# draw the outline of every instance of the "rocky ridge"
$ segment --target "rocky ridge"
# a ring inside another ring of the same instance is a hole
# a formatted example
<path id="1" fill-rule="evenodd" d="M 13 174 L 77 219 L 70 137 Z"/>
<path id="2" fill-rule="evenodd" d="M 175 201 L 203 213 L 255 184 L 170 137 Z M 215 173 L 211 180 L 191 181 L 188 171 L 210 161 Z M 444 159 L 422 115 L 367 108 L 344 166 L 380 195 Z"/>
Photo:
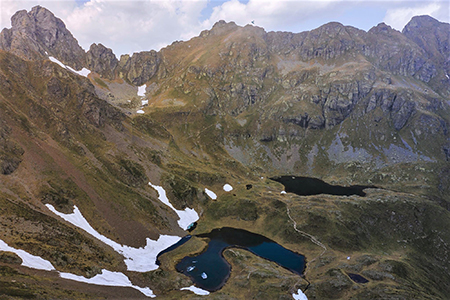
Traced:
<path id="1" fill-rule="evenodd" d="M 77 41 L 67 29 L 62 21 L 54 16 L 50 11 L 40 6 L 36 6 L 28 13 L 24 10 L 18 11 L 11 19 L 12 29 L 4 29 L 0 34 L 0 49 L 12 52 L 26 59 L 35 59 L 47 57 L 46 53 L 55 57 L 64 63 L 79 71 L 85 64 L 85 52 L 79 45 Z"/>

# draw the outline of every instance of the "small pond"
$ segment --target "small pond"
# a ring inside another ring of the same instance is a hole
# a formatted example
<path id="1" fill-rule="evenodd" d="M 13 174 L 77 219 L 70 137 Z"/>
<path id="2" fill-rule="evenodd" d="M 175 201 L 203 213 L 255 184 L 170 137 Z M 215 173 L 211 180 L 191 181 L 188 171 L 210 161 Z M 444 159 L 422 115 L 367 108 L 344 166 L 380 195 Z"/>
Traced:
<path id="1" fill-rule="evenodd" d="M 176 270 L 190 277 L 198 287 L 210 291 L 214 291 L 219 289 L 223 286 L 230 275 L 231 267 L 223 256 L 223 251 L 228 248 L 232 247 L 245 249 L 265 259 L 272 261 L 294 273 L 301 275 L 305 267 L 305 257 L 299 254 L 285 248 L 264 236 L 246 231 L 246 230 L 224 227 L 225 228 L 214 229 L 209 233 L 197 235 L 197 237 L 210 239 L 206 251 L 196 256 L 190 257 L 184 257 L 176 266 Z"/>
<path id="2" fill-rule="evenodd" d="M 319 179 L 315 178 L 306 177 L 290 176 L 282 176 L 269 179 L 279 182 L 283 184 L 286 192 L 294 193 L 301 196 L 316 195 L 320 194 L 339 195 L 349 196 L 352 195 L 365 196 L 366 194 L 363 190 L 367 188 L 375 188 L 375 186 L 370 186 L 354 185 L 347 187 L 336 185 L 331 185 Z"/>
<path id="3" fill-rule="evenodd" d="M 366 283 L 370 281 L 368 280 L 362 276 L 358 274 L 351 273 L 347 273 L 348 276 L 356 283 Z"/>

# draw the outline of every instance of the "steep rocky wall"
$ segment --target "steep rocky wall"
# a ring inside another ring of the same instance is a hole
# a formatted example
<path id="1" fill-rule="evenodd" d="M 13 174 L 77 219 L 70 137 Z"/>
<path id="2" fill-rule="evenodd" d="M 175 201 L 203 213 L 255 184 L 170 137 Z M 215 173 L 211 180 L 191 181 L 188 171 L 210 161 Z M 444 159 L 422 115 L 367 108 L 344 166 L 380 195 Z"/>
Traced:
<path id="1" fill-rule="evenodd" d="M 28 14 L 25 10 L 19 11 L 11 18 L 12 29 L 4 29 L 0 34 L 0 49 L 12 52 L 21 57 L 27 59 L 38 59 L 47 56 L 46 52 L 50 55 L 57 57 L 59 60 L 79 71 L 85 64 L 85 53 L 76 40 L 60 19 L 55 17 L 49 10 L 39 6 L 35 6 Z"/>

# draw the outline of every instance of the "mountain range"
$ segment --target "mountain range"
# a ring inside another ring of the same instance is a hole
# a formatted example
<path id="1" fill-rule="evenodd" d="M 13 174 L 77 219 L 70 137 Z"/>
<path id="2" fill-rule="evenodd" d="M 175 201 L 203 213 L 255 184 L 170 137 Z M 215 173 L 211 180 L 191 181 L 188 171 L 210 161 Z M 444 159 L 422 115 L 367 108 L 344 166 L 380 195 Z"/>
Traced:
<path id="1" fill-rule="evenodd" d="M 175 270 L 175 262 L 205 249 L 205 239 L 193 238 L 179 248 L 160 257 L 161 265 L 157 270 L 132 271 L 113 243 L 140 249 L 163 236 L 184 236 L 188 234 L 179 224 L 180 212 L 194 210 L 200 215 L 194 235 L 225 226 L 245 229 L 266 236 L 289 249 L 306 255 L 307 267 L 302 277 L 240 249 L 228 249 L 223 254 L 233 268 L 225 286 L 207 297 L 214 299 L 292 299 L 292 293 L 301 288 L 309 299 L 446 299 L 450 291 L 450 187 L 450 25 L 426 16 L 414 16 L 401 33 L 382 23 L 366 31 L 333 22 L 307 32 L 268 32 L 251 24 L 243 27 L 222 21 L 188 41 L 177 41 L 165 48 L 116 57 L 111 49 L 95 43 L 85 52 L 61 20 L 44 7 L 37 6 L 29 11 L 19 11 L 11 17 L 11 27 L 0 32 L 0 216 L 1 240 L 14 249 L 20 249 L 49 261 L 55 270 L 51 271 L 29 269 L 15 252 L 0 248 L 0 297 L 15 299 L 145 298 L 149 296 L 130 285 L 150 288 L 156 296 L 165 299 L 193 298 L 197 295 L 179 289 L 191 285 L 190 279 Z M 269 179 L 283 175 L 315 177 L 334 185 L 367 185 L 366 196 L 311 195 L 307 197 L 285 192 L 282 184 Z M 128 277 L 130 284 L 111 287 L 64 279 L 63 273 L 95 279 L 104 269 Z M 76 212 L 75 205 L 101 239 L 54 213 L 49 207 L 66 216 Z M 366 284 L 356 282 L 348 275 L 356 273 L 369 280 Z M 172 207 L 165 205 L 157 185 L 164 189 Z M 230 184 L 234 190 L 225 192 L 223 185 Z"/>

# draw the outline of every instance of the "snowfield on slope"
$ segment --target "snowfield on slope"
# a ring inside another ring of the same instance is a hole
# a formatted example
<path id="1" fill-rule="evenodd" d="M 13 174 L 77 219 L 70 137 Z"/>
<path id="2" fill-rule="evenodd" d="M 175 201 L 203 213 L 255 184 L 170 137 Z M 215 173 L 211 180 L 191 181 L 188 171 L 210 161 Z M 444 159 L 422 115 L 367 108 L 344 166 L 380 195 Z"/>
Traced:
<path id="1" fill-rule="evenodd" d="M 133 285 L 129 279 L 125 274 L 118 272 L 113 272 L 103 269 L 101 274 L 97 274 L 97 275 L 91 278 L 87 278 L 69 273 L 60 273 L 61 278 L 67 279 L 71 280 L 90 284 L 107 286 L 126 287 L 130 287 L 138 290 L 145 295 L 152 298 L 156 297 L 151 289 L 147 287 L 143 288 Z"/>
<path id="2" fill-rule="evenodd" d="M 199 288 L 194 286 L 195 285 L 190 285 L 192 286 L 182 288 L 179 290 L 188 290 L 196 294 L 197 295 L 209 295 L 210 293 L 210 292 Z"/>
<path id="3" fill-rule="evenodd" d="M 190 208 L 186 208 L 185 210 L 178 210 L 172 205 L 167 197 L 166 192 L 163 187 L 154 185 L 150 182 L 149 181 L 149 185 L 158 192 L 159 197 L 158 199 L 166 205 L 170 207 L 179 216 L 178 225 L 184 230 L 186 230 L 190 224 L 198 220 L 199 219 L 199 215 L 198 214 L 195 210 Z"/>
<path id="4" fill-rule="evenodd" d="M 179 241 L 182 238 L 178 236 L 162 235 L 156 241 L 148 238 L 146 240 L 146 246 L 143 248 L 135 248 L 117 243 L 97 232 L 87 221 L 81 213 L 78 207 L 74 206 L 74 212 L 71 214 L 66 214 L 59 212 L 50 204 L 46 204 L 47 208 L 57 215 L 73 225 L 82 229 L 94 237 L 113 248 L 117 252 L 125 257 L 124 261 L 129 271 L 146 272 L 158 269 L 158 265 L 156 263 L 156 258 L 158 253 Z"/>
<path id="5" fill-rule="evenodd" d="M 208 196 L 212 199 L 215 200 L 217 199 L 217 195 L 212 191 L 207 188 L 205 188 L 205 191 Z"/>
<path id="6" fill-rule="evenodd" d="M 27 267 L 39 270 L 53 271 L 55 269 L 52 264 L 48 261 L 44 259 L 40 258 L 42 257 L 32 255 L 25 251 L 24 250 L 16 249 L 7 245 L 3 240 L 0 240 L 0 251 L 5 251 L 12 252 L 16 254 L 22 259 L 22 264 L 20 265 Z"/>
<path id="7" fill-rule="evenodd" d="M 298 289 L 297 293 L 293 293 L 292 295 L 295 300 L 308 300 L 307 296 L 305 295 L 301 289 Z"/>
<path id="8" fill-rule="evenodd" d="M 118 272 L 113 272 L 103 269 L 101 274 L 98 274 L 91 278 L 87 278 L 69 273 L 58 272 L 61 278 L 90 284 L 107 286 L 130 287 L 138 290 L 145 295 L 152 298 L 156 297 L 151 289 L 147 287 L 143 288 L 133 285 L 129 279 L 125 274 Z M 0 251 L 6 251 L 16 253 L 22 260 L 22 266 L 34 269 L 48 271 L 57 271 L 50 262 L 38 256 L 35 256 L 25 251 L 8 246 L 4 241 L 0 240 Z"/>
<path id="9" fill-rule="evenodd" d="M 230 184 L 226 184 L 223 186 L 223 190 L 226 192 L 231 192 L 229 191 L 233 190 L 233 188 Z"/>
<path id="10" fill-rule="evenodd" d="M 57 59 L 51 56 L 49 56 L 49 58 L 52 62 L 56 63 L 62 67 L 69 70 L 74 73 L 75 73 L 84 77 L 86 77 L 92 72 L 84 67 L 81 71 L 74 70 L 74 69 L 70 67 L 65 65 Z"/>
<path id="11" fill-rule="evenodd" d="M 138 91 L 137 94 L 138 96 L 143 97 L 145 96 L 146 84 L 143 85 L 138 87 Z"/>

